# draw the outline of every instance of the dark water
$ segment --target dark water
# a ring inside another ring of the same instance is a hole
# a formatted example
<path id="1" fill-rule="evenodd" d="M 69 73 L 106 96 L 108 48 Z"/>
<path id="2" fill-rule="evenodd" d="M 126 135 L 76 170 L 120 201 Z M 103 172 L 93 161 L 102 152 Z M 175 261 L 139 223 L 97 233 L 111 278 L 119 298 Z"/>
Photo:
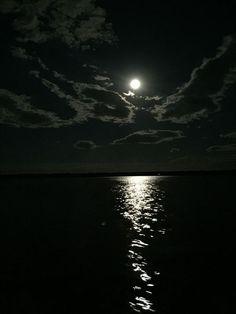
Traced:
<path id="1" fill-rule="evenodd" d="M 110 313 L 124 314 L 135 313 L 225 313 L 236 313 L 236 285 L 235 278 L 236 256 L 236 209 L 235 200 L 236 176 L 215 175 L 211 176 L 150 177 L 78 178 L 74 177 L 48 178 L 0 178 L 1 203 L 0 216 L 0 313 Z"/>

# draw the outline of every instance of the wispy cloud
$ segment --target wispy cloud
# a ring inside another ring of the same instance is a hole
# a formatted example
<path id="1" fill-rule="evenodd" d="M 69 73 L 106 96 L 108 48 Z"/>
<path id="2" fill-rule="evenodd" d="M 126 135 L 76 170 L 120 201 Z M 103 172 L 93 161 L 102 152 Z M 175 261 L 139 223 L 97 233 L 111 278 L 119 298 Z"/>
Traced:
<path id="1" fill-rule="evenodd" d="M 74 142 L 74 147 L 79 150 L 90 150 L 98 148 L 99 146 L 94 143 L 93 141 L 89 140 L 81 140 L 77 141 L 75 144 Z"/>
<path id="2" fill-rule="evenodd" d="M 42 59 L 38 57 L 33 54 L 31 54 L 23 47 L 17 46 L 13 46 L 11 50 L 11 52 L 12 56 L 23 60 L 24 61 L 31 61 L 37 63 L 40 67 L 40 68 L 44 70 L 49 71 L 49 69 L 46 64 L 42 61 Z"/>
<path id="3" fill-rule="evenodd" d="M 179 130 L 156 130 L 150 129 L 152 130 L 144 130 L 138 131 L 131 133 L 124 137 L 117 139 L 112 142 L 113 145 L 122 144 L 144 144 L 142 145 L 154 144 L 156 145 L 165 142 L 171 142 L 178 139 L 184 138 L 183 132 Z"/>
<path id="4" fill-rule="evenodd" d="M 36 108 L 31 103 L 31 98 L 25 95 L 18 95 L 14 93 L 4 89 L 0 89 L 0 98 L 1 102 L 0 113 L 0 123 L 15 127 L 38 128 L 59 128 L 57 127 L 68 125 L 68 121 L 63 120 L 58 117 L 55 113 Z"/>
<path id="5" fill-rule="evenodd" d="M 94 77 L 94 79 L 104 86 L 108 88 L 114 86 L 114 84 L 108 76 L 100 75 L 101 74 L 96 74 Z"/>
<path id="6" fill-rule="evenodd" d="M 219 136 L 223 138 L 236 139 L 236 131 L 228 133 L 224 134 L 222 134 Z"/>
<path id="7" fill-rule="evenodd" d="M 17 40 L 24 43 L 28 42 L 41 43 L 56 39 L 61 41 L 69 47 L 79 47 L 89 50 L 91 42 L 99 43 L 104 42 L 111 44 L 116 39 L 113 33 L 111 24 L 106 22 L 106 14 L 105 10 L 95 5 L 95 1 L 91 0 L 75 1 L 77 0 L 60 0 L 56 1 L 50 0 L 43 0 L 31 2 L 26 0 L 19 1 L 15 0 L 2 0 L 0 6 L 0 13 L 5 14 L 11 14 L 14 18 L 12 26 L 18 34 Z"/>
<path id="8" fill-rule="evenodd" d="M 235 41 L 232 36 L 228 36 L 224 40 L 223 44 L 219 47 L 215 57 L 204 59 L 201 65 L 192 71 L 190 80 L 178 88 L 178 91 L 174 94 L 170 95 L 165 99 L 161 99 L 156 103 L 155 107 L 152 111 L 157 121 L 168 121 L 185 124 L 194 120 L 203 118 L 208 116 L 210 113 L 218 111 L 221 109 L 221 101 L 226 95 L 228 89 L 231 85 L 236 83 L 236 69 L 234 65 L 236 61 L 235 50 Z"/>
<path id="9" fill-rule="evenodd" d="M 69 107 L 76 111 L 76 115 L 73 120 L 77 123 L 83 122 L 89 119 L 96 119 L 104 122 L 108 122 L 121 124 L 132 123 L 134 116 L 134 109 L 133 105 L 129 102 L 119 93 L 114 91 L 108 90 L 100 85 L 96 84 L 81 83 L 68 79 L 64 75 L 54 71 L 54 76 L 60 80 L 67 83 L 71 85 L 71 86 L 74 91 L 75 95 L 68 94 L 63 91 L 57 84 L 48 80 L 41 78 L 42 84 L 49 90 L 57 96 L 64 99 Z"/>
<path id="10" fill-rule="evenodd" d="M 32 60 L 35 58 L 33 57 L 27 53 L 26 49 L 22 47 L 18 47 L 18 46 L 16 47 L 12 47 L 11 54 L 12 52 L 12 56 L 25 60 Z"/>
<path id="11" fill-rule="evenodd" d="M 109 82 L 110 78 L 105 76 L 99 75 L 95 75 L 94 78 L 95 80 L 100 81 L 107 81 L 108 80 Z"/>
<path id="12" fill-rule="evenodd" d="M 42 71 L 36 70 L 30 70 L 28 74 L 40 81 L 42 87 L 60 99 L 64 101 L 64 107 L 73 110 L 74 115 L 68 118 L 58 115 L 52 108 L 48 110 L 43 110 L 36 107 L 32 102 L 31 97 L 24 94 L 18 95 L 8 90 L 1 90 L 1 98 L 5 98 L 1 111 L 1 123 L 17 127 L 27 127 L 31 128 L 52 127 L 50 128 L 68 126 L 83 123 L 90 119 L 94 119 L 109 123 L 121 124 L 132 123 L 134 116 L 134 109 L 133 105 L 117 92 L 109 90 L 104 86 L 97 84 L 80 83 L 67 78 L 64 74 L 58 72 L 50 69 L 40 58 L 31 56 L 24 50 L 15 49 L 21 53 L 17 57 L 37 62 Z M 65 92 L 65 84 L 70 85 L 72 93 Z M 7 103 L 6 99 L 13 99 L 10 107 Z M 51 80 L 53 76 L 56 80 Z M 50 80 L 45 77 L 49 76 Z M 32 121 L 29 120 L 31 116 Z"/>
<path id="13" fill-rule="evenodd" d="M 207 152 L 235 152 L 236 150 L 236 144 L 229 144 L 225 145 L 217 145 L 211 146 L 207 148 Z"/>

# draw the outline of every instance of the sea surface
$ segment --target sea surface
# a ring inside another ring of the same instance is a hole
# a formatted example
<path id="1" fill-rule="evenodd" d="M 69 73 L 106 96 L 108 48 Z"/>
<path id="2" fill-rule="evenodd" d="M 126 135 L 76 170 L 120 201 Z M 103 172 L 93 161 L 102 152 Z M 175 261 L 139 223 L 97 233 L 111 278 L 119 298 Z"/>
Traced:
<path id="1" fill-rule="evenodd" d="M 68 176 L 56 177 L 0 177 L 0 313 L 41 313 L 94 314 L 99 313 L 108 314 L 154 313 L 167 314 L 180 313 L 184 314 L 197 313 L 236 313 L 236 279 L 235 275 L 236 259 L 236 175 L 184 175 L 172 176 L 72 177 Z"/>

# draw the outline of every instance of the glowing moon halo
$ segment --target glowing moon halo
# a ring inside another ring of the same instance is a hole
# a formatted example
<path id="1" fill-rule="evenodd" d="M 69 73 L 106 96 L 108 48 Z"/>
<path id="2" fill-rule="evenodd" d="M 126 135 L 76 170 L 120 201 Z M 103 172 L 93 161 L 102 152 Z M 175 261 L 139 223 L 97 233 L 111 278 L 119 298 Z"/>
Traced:
<path id="1" fill-rule="evenodd" d="M 130 86 L 133 90 L 136 90 L 140 88 L 141 84 L 141 82 L 137 79 L 133 79 L 132 81 L 131 79 Z"/>

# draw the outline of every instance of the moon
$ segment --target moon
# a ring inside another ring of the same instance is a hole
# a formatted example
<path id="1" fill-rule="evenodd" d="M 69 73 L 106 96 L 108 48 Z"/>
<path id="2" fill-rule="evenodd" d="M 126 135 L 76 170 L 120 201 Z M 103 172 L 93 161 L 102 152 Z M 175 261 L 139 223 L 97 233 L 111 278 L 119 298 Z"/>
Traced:
<path id="1" fill-rule="evenodd" d="M 130 86 L 133 90 L 136 90 L 140 88 L 141 84 L 140 80 L 136 79 L 133 79 L 132 81 L 131 79 Z"/>

